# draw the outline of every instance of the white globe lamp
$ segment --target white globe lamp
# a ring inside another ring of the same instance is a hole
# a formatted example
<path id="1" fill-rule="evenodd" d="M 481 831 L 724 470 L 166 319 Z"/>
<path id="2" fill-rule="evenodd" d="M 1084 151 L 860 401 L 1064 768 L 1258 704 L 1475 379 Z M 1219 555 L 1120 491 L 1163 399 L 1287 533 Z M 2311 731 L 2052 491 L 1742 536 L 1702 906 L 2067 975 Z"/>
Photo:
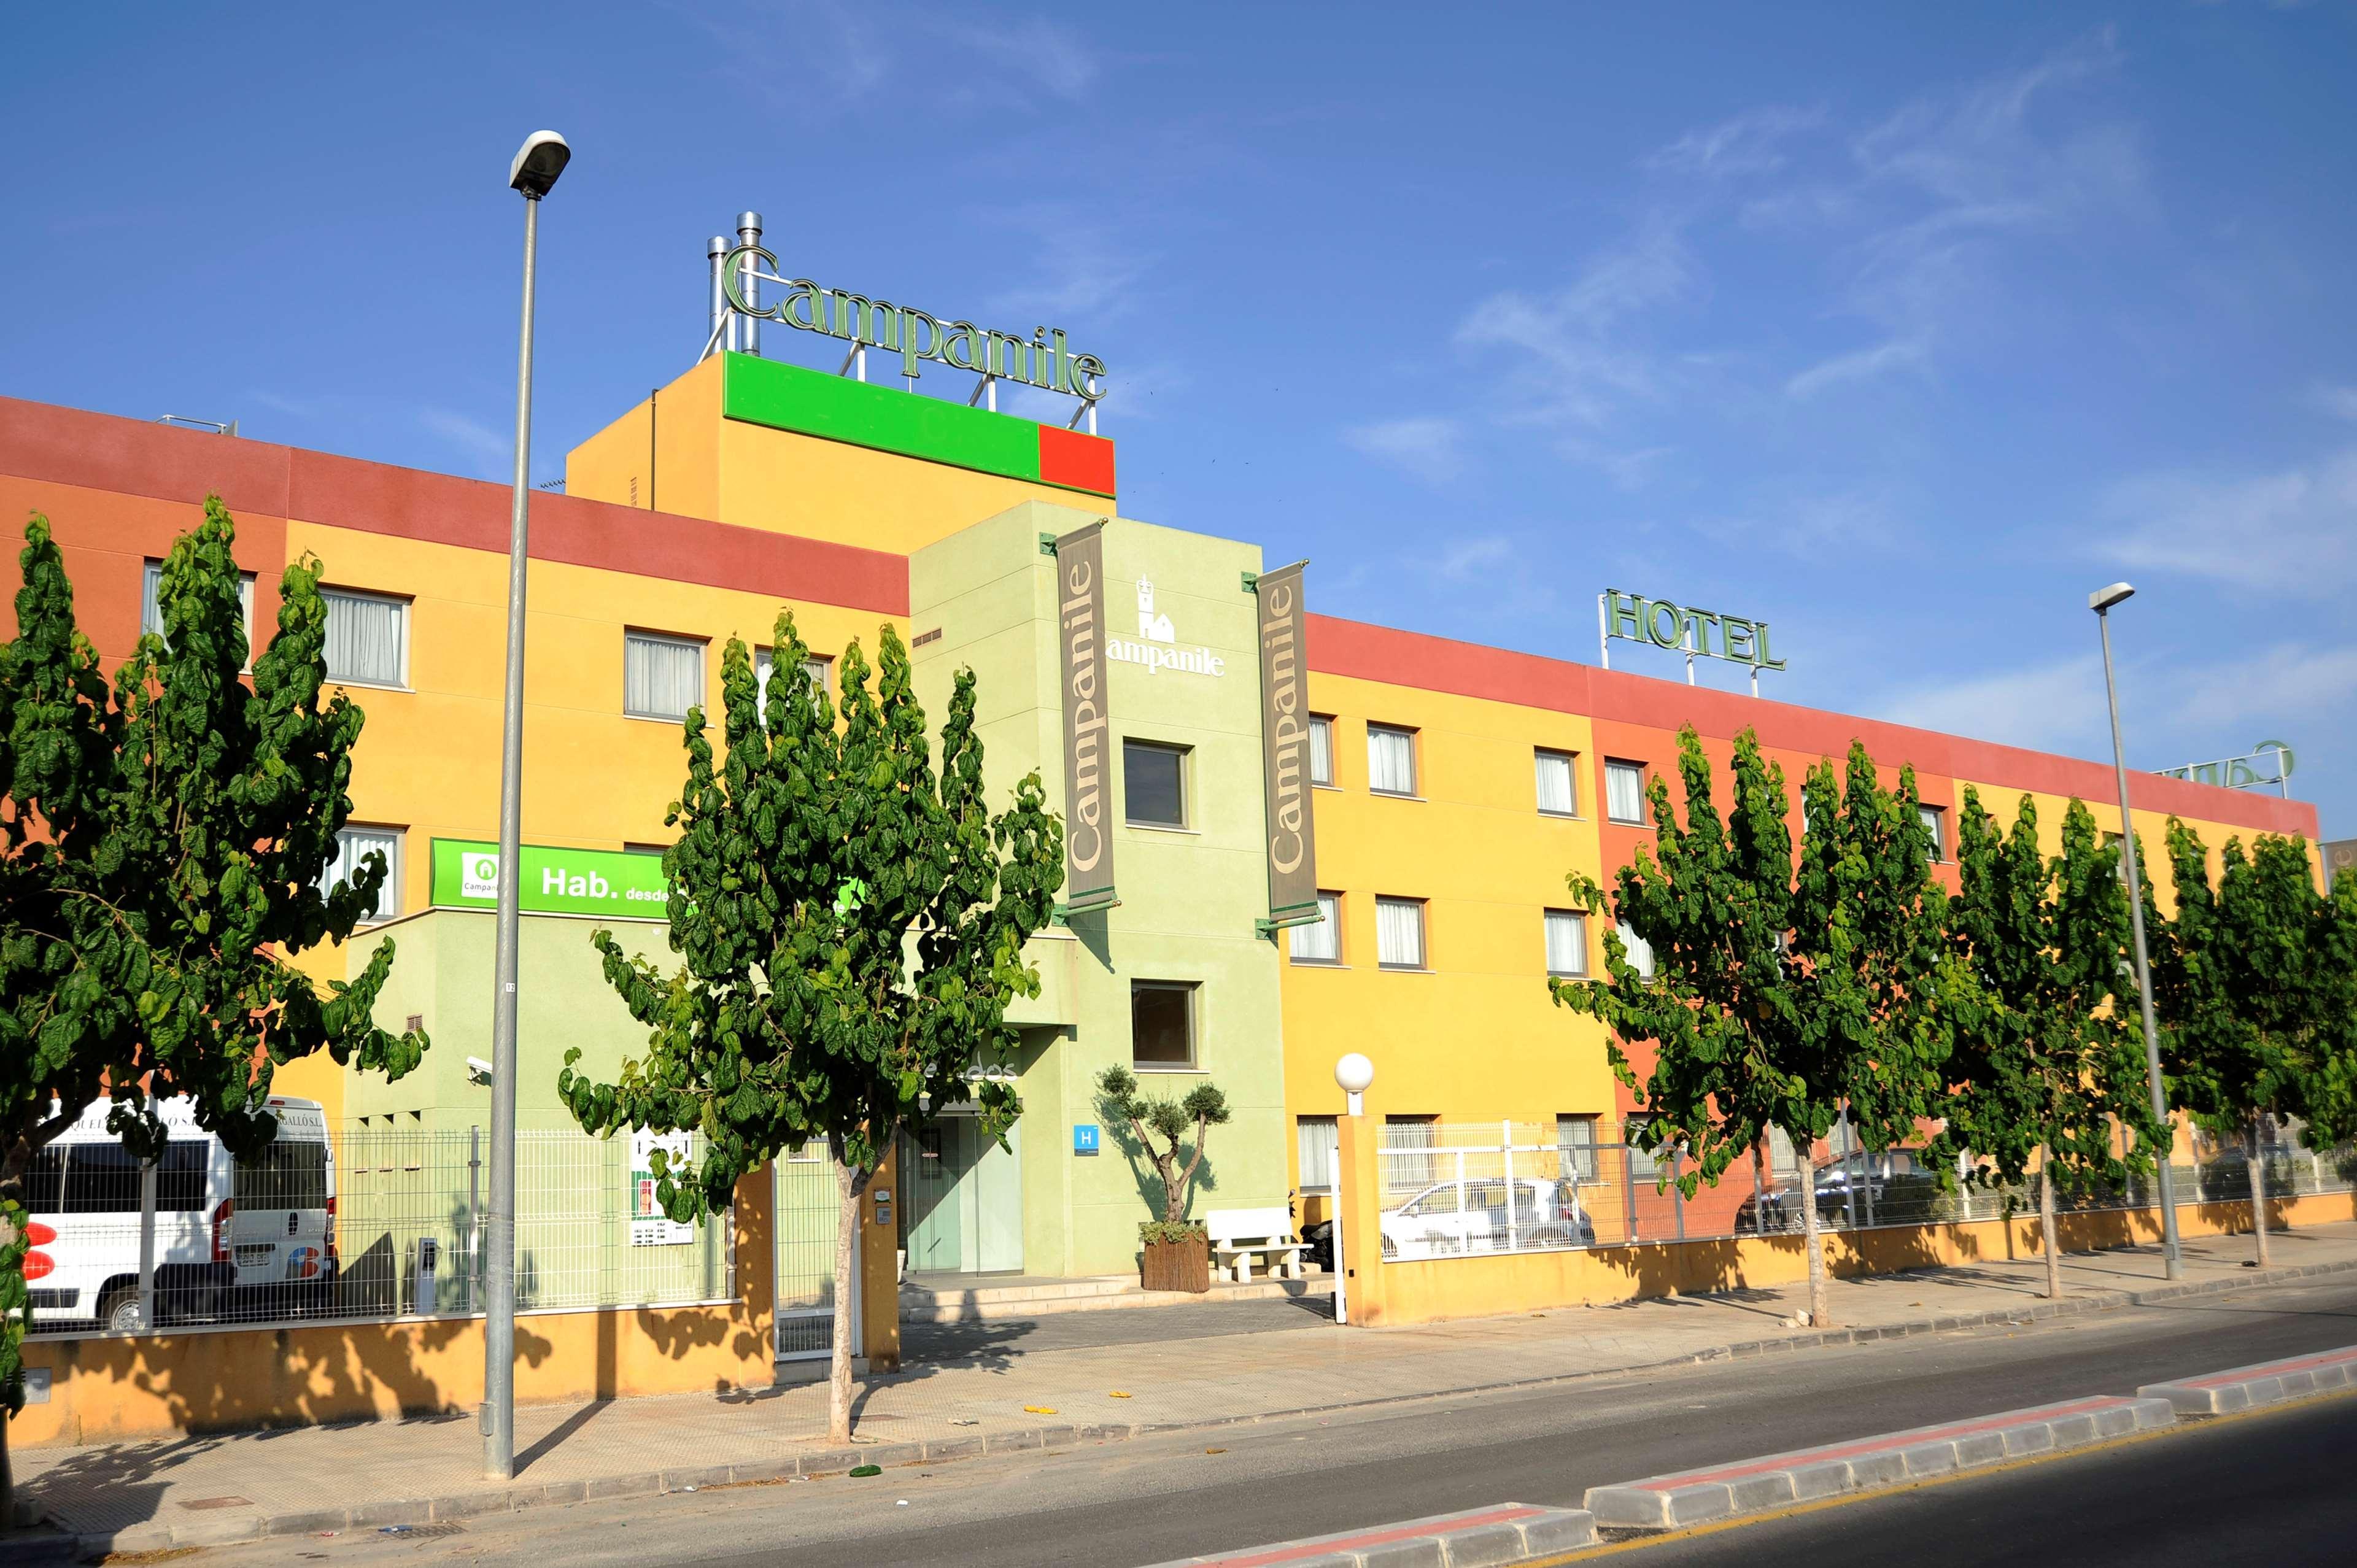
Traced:
<path id="1" fill-rule="evenodd" d="M 1334 1072 L 1336 1083 L 1347 1093 L 1349 1113 L 1356 1116 L 1363 1113 L 1362 1094 L 1372 1082 L 1374 1072 L 1372 1061 L 1364 1054 L 1353 1052 L 1345 1055 L 1338 1060 Z"/>

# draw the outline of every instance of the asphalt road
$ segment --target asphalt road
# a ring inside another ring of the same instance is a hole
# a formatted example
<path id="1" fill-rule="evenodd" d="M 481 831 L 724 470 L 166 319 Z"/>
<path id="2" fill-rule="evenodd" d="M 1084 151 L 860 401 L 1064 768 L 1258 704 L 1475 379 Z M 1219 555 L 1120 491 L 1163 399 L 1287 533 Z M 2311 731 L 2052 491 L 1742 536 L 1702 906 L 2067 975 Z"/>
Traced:
<path id="1" fill-rule="evenodd" d="M 475 1520 L 446 1536 L 394 1541 L 362 1532 L 207 1552 L 206 1564 L 316 1562 L 374 1568 L 379 1564 L 543 1560 L 585 1564 L 699 1563 L 799 1567 L 953 1563 L 964 1568 L 1034 1568 L 1043 1563 L 1123 1568 L 1511 1500 L 1576 1506 L 1588 1486 L 2093 1393 L 2131 1391 L 2139 1383 L 2357 1343 L 2357 1283 L 2339 1280 L 2301 1288 L 2187 1301 L 2011 1329 L 1984 1329 L 1770 1357 L 1063 1450 L 900 1469 L 867 1480 L 841 1477 L 535 1510 Z M 2175 1519 L 2191 1508 L 2234 1518 L 2247 1481 L 2281 1474 L 2227 1444 L 2201 1481 L 2152 1518 Z M 2345 1460 L 2331 1487 L 2295 1491 L 2313 1507 L 2348 1499 Z M 2074 1559 L 2095 1534 L 2103 1514 L 2078 1511 L 2068 1540 Z M 2026 1546 L 2018 1530 L 1987 1542 L 1993 1563 Z M 1802 1532 L 1839 1528 L 1830 1511 L 1794 1523 Z M 2071 1461 L 2057 1461 L 2056 1484 L 2069 1488 Z"/>
<path id="2" fill-rule="evenodd" d="M 1625 1568 L 1746 1568 L 1776 1563 L 1907 1563 L 1911 1568 L 1975 1568 L 2032 1558 L 2091 1568 L 2220 1568 L 2246 1563 L 2286 1568 L 2357 1561 L 2357 1506 L 2350 1498 L 2350 1455 L 2357 1450 L 2357 1397 L 2335 1396 L 2316 1402 L 2180 1430 L 2142 1441 L 1977 1477 L 1895 1493 L 1703 1535 L 1673 1539 L 1617 1556 Z"/>

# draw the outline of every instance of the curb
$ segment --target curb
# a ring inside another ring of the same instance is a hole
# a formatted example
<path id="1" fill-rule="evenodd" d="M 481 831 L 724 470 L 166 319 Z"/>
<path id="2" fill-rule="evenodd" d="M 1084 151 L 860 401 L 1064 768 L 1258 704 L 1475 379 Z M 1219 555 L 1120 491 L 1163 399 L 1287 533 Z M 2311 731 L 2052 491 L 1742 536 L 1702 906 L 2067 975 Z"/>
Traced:
<path id="1" fill-rule="evenodd" d="M 1506 1568 L 1537 1558 L 1596 1544 L 1596 1524 L 1587 1512 L 1509 1503 L 1391 1525 L 1169 1562 L 1156 1568 L 1261 1568 L 1280 1564 L 1287 1568 Z"/>
<path id="2" fill-rule="evenodd" d="M 2357 1386 L 2357 1347 L 2319 1354 L 2251 1365 L 2201 1378 L 2145 1386 L 2138 1389 L 2138 1397 L 2167 1402 L 2179 1417 L 2212 1417 L 2232 1414 L 2244 1410 Z"/>
<path id="3" fill-rule="evenodd" d="M 2166 1399 L 2100 1396 L 1767 1456 L 1759 1459 L 1588 1489 L 1583 1500 L 1601 1529 L 1650 1532 L 1681 1529 L 1848 1493 L 1865 1492 L 2007 1462 L 2029 1455 L 2064 1450 L 2173 1424 L 2175 1414 Z"/>
<path id="4" fill-rule="evenodd" d="M 640 1472 L 587 1479 L 480 1489 L 283 1515 L 234 1517 L 175 1524 L 150 1522 L 118 1530 L 80 1532 L 77 1538 L 85 1561 L 116 1552 L 160 1551 L 325 1531 L 436 1523 L 552 1504 L 652 1496 L 722 1486 L 770 1483 L 803 1477 L 839 1475 L 860 1464 L 891 1466 L 1296 1418 L 1444 1398 L 1527 1389 L 1798 1349 L 1868 1343 L 1914 1335 L 2007 1326 L 2239 1291 L 2325 1275 L 2357 1273 L 2357 1258 L 2347 1262 L 2281 1267 L 2137 1291 L 2115 1291 L 1979 1313 L 1951 1315 L 1868 1328 L 1811 1331 L 1717 1347 L 1663 1359 L 1532 1378 L 1516 1379 L 1180 1422 L 1044 1426 L 1003 1433 L 784 1454 L 743 1463 Z"/>

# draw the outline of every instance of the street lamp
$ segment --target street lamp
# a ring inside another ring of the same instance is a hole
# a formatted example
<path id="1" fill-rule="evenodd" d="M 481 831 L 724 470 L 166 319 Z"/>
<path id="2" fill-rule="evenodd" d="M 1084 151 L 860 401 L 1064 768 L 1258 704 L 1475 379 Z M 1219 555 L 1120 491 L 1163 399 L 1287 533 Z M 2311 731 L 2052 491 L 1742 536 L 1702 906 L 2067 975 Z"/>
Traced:
<path id="1" fill-rule="evenodd" d="M 480 1420 L 486 1476 L 505 1480 L 513 1475 L 514 1265 L 517 1003 L 522 754 L 528 541 L 528 505 L 537 215 L 539 205 L 570 161 L 570 146 L 559 134 L 544 129 L 526 138 L 511 166 L 510 187 L 523 196 L 525 207 L 522 319 L 511 533 L 497 896 L 490 1186 L 485 1271 L 486 1313 L 484 1398 Z"/>
<path id="2" fill-rule="evenodd" d="M 1363 1115 L 1363 1093 L 1372 1082 L 1375 1072 L 1369 1057 L 1353 1051 L 1339 1058 L 1334 1069 L 1335 1082 L 1346 1092 L 1348 1115 L 1354 1119 Z M 1334 1258 L 1333 1262 L 1335 1321 L 1339 1325 L 1348 1324 L 1345 1259 L 1344 1212 L 1342 1173 L 1338 1167 L 1333 1223 Z M 1355 1154 L 1360 1131 L 1354 1124 L 1351 1146 Z"/>
<path id="3" fill-rule="evenodd" d="M 2162 1128 L 2163 1140 L 2158 1169 L 2165 1271 L 2168 1279 L 2179 1279 L 2182 1272 L 2170 1162 L 2175 1136 L 2164 1095 L 2142 902 L 2141 874 L 2132 824 L 2129 791 L 2108 628 L 2108 610 L 2133 596 L 2133 585 L 2120 581 L 2090 594 L 2089 607 L 2098 617 L 2122 823 L 2120 847 L 2126 881 L 2152 1114 Z"/>

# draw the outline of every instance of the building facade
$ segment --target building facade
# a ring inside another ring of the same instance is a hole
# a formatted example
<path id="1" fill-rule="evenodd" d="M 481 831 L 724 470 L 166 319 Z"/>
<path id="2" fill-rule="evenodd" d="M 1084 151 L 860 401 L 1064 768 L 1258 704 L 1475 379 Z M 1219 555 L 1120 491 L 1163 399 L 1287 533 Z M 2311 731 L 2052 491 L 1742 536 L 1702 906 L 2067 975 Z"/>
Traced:
<path id="1" fill-rule="evenodd" d="M 680 716 L 717 695 L 720 650 L 734 636 L 765 652 L 781 607 L 827 664 L 889 622 L 910 646 L 920 698 L 938 714 L 957 669 L 974 669 L 993 795 L 1036 768 L 1059 810 L 1069 799 L 1057 542 L 1101 525 L 1112 898 L 1088 901 L 1033 943 L 1043 994 L 1017 1011 L 1023 1119 L 1002 1148 L 952 1111 L 902 1147 L 901 1239 L 912 1273 L 1117 1273 L 1135 1266 L 1137 1221 L 1159 1211 L 1152 1169 L 1098 1103 L 1097 1079 L 1117 1063 L 1174 1097 L 1208 1079 L 1229 1098 L 1193 1209 L 1285 1205 L 1316 1215 L 1331 1183 L 1336 1058 L 1363 1051 L 1377 1066 L 1367 1108 L 1409 1139 L 1439 1123 L 1544 1124 L 1563 1144 L 1619 1142 L 1633 1106 L 1609 1069 L 1599 1026 L 1553 1006 L 1545 979 L 1599 968 L 1603 934 L 1566 907 L 1566 874 L 1608 879 L 1647 836 L 1643 788 L 1692 723 L 1717 764 L 1748 725 L 1792 779 L 1859 738 L 1889 775 L 1910 763 L 1945 846 L 1966 786 L 2001 817 L 2027 792 L 2051 832 L 2073 795 L 2117 829 L 2110 769 L 2067 758 L 1312 614 L 1306 626 L 1318 921 L 1272 920 L 1254 545 L 1122 516 L 1110 440 L 747 355 L 718 352 L 571 451 L 565 495 L 534 495 L 525 703 L 524 865 L 572 854 L 609 886 L 645 874 L 683 772 Z M 279 571 L 306 553 L 325 563 L 333 675 L 364 707 L 348 851 L 392 862 L 389 906 L 350 949 L 307 960 L 338 978 L 384 939 L 401 944 L 383 1021 L 422 1020 L 436 1044 L 425 1071 L 388 1087 L 310 1061 L 284 1070 L 278 1087 L 375 1125 L 466 1126 L 489 1101 L 465 1058 L 488 1056 L 490 927 L 455 858 L 496 835 L 509 492 L 501 486 L 0 399 L 0 514 L 48 513 L 64 549 L 83 626 L 111 667 L 147 624 L 150 569 L 217 491 L 236 517 L 258 625 L 272 623 Z M 561 1126 L 554 1079 L 566 1046 L 609 1071 L 639 1043 L 587 954 L 591 918 L 658 959 L 667 950 L 658 902 L 536 908 L 526 923 L 522 1115 Z M 2317 832 L 2313 807 L 2155 775 L 2135 776 L 2136 830 L 2154 847 L 2169 814 L 2192 821 L 2207 839 Z"/>

